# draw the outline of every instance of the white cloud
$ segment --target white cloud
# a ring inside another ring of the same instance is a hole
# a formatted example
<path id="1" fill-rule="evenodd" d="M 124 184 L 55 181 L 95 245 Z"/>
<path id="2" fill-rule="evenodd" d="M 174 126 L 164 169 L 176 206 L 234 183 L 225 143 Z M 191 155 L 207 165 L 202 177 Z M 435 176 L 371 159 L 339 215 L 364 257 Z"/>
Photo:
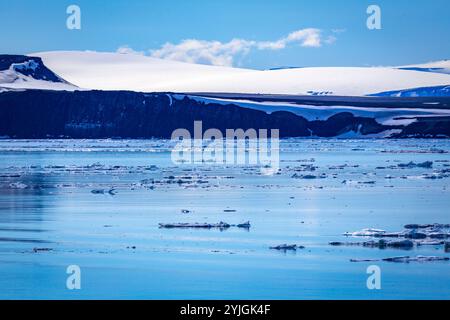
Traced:
<path id="1" fill-rule="evenodd" d="M 306 29 L 298 30 L 296 31 L 291 33 L 284 39 L 283 40 L 286 44 L 298 42 L 301 46 L 306 47 L 320 47 L 321 45 L 321 31 L 318 29 L 308 28 L 310 29 Z"/>
<path id="2" fill-rule="evenodd" d="M 117 53 L 124 54 L 132 54 L 142 55 L 146 54 L 142 51 L 136 51 L 131 48 L 127 45 L 126 45 L 119 47 L 116 51 Z"/>
<path id="3" fill-rule="evenodd" d="M 332 44 L 336 42 L 337 40 L 338 39 L 334 36 L 331 35 L 329 36 L 323 41 L 327 44 Z"/>
<path id="4" fill-rule="evenodd" d="M 322 45 L 321 36 L 321 30 L 312 28 L 307 29 L 303 29 L 295 31 L 291 33 L 285 37 L 278 40 L 270 42 L 271 41 L 258 42 L 256 46 L 260 49 L 265 49 L 278 50 L 286 48 L 287 44 L 296 43 L 304 47 L 319 47 Z"/>
<path id="5" fill-rule="evenodd" d="M 279 50 L 284 49 L 289 45 L 296 45 L 315 48 L 320 47 L 324 44 L 330 44 L 336 42 L 336 37 L 330 36 L 324 39 L 321 29 L 307 28 L 292 32 L 286 36 L 274 41 L 254 41 L 242 39 L 234 39 L 228 42 L 212 41 L 189 39 L 184 40 L 177 44 L 169 43 L 165 43 L 161 48 L 149 51 L 152 57 L 171 60 L 220 66 L 232 66 L 234 61 L 235 57 L 246 55 L 253 49 L 260 50 Z M 127 46 L 122 46 L 116 52 L 125 53 L 142 54 L 141 52 L 137 52 Z"/>
<path id="6" fill-rule="evenodd" d="M 254 44 L 253 42 L 239 39 L 234 39 L 229 42 L 225 43 L 217 41 L 208 41 L 192 39 L 187 39 L 178 44 L 166 43 L 160 49 L 151 51 L 151 56 L 157 58 L 194 63 L 206 64 L 224 66 L 231 66 L 235 55 L 248 53 Z"/>

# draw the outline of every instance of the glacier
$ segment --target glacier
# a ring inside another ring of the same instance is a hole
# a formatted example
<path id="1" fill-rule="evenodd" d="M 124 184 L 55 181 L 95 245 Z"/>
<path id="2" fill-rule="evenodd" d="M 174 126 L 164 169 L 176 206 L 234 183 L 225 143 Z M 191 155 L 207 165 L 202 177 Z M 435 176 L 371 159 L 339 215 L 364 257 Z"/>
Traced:
<path id="1" fill-rule="evenodd" d="M 141 55 L 84 51 L 51 51 L 31 54 L 41 58 L 45 65 L 66 80 L 82 88 L 100 90 L 124 90 L 144 92 L 180 92 L 187 93 L 198 92 L 274 94 L 314 95 L 320 93 L 337 96 L 362 96 L 384 92 L 403 90 L 413 88 L 443 86 L 450 85 L 450 74 L 404 70 L 394 67 L 326 67 L 259 70 L 201 65 L 158 59 Z M 430 65 L 438 69 L 446 61 Z"/>

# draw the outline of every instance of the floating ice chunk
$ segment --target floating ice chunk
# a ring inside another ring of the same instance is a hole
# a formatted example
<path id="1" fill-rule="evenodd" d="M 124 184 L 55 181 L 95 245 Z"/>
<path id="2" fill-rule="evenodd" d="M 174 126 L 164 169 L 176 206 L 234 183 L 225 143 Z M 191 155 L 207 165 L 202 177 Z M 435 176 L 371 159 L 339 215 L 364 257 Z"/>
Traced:
<path id="1" fill-rule="evenodd" d="M 187 228 L 208 229 L 216 228 L 221 229 L 227 229 L 233 226 L 229 224 L 224 222 L 220 222 L 218 223 L 188 223 L 167 223 L 169 224 L 161 223 L 160 222 L 159 227 L 162 228 L 170 229 L 175 228 Z"/>
<path id="2" fill-rule="evenodd" d="M 235 225 L 238 227 L 239 228 L 249 229 L 251 226 L 250 221 L 247 221 L 247 222 Z"/>
<path id="3" fill-rule="evenodd" d="M 25 184 L 20 182 L 16 182 L 14 183 L 10 183 L 9 186 L 10 188 L 15 189 L 25 189 L 29 186 Z"/>
<path id="4" fill-rule="evenodd" d="M 418 247 L 419 246 L 439 246 L 445 243 L 443 241 L 429 240 L 423 240 L 421 241 L 416 241 Z"/>
<path id="5" fill-rule="evenodd" d="M 294 245 L 283 244 L 281 245 L 270 247 L 270 249 L 275 250 L 280 250 L 285 251 L 289 250 L 294 251 L 298 249 L 304 249 L 304 247 L 302 246 L 298 246 L 294 244 Z"/>
<path id="6" fill-rule="evenodd" d="M 367 228 L 359 231 L 353 232 L 348 232 L 344 233 L 344 236 L 350 236 L 359 237 L 364 236 L 368 237 L 377 236 L 381 236 L 387 233 L 386 232 L 385 230 L 377 229 Z"/>
<path id="7" fill-rule="evenodd" d="M 329 244 L 332 246 L 359 246 L 373 248 L 377 248 L 382 249 L 389 248 L 404 249 L 408 250 L 414 247 L 414 243 L 410 240 L 393 240 L 389 241 L 385 240 L 380 240 L 376 241 L 358 242 L 351 243 L 353 242 L 330 242 Z"/>
<path id="8" fill-rule="evenodd" d="M 106 194 L 115 195 L 116 193 L 115 189 L 113 188 L 109 189 L 95 189 L 90 192 L 93 194 Z"/>
<path id="9" fill-rule="evenodd" d="M 383 259 L 383 261 L 400 263 L 421 262 L 425 262 L 444 261 L 449 261 L 450 259 L 449 257 L 429 256 L 419 256 L 413 257 L 405 256 L 403 257 L 397 257 L 387 258 Z"/>
<path id="10" fill-rule="evenodd" d="M 414 257 L 406 256 L 401 256 L 397 257 L 394 257 L 381 259 L 352 259 L 349 261 L 354 262 L 368 262 L 381 261 L 399 263 L 421 262 L 435 262 L 446 261 L 450 261 L 450 257 L 428 256 L 418 256 Z"/>
<path id="11" fill-rule="evenodd" d="M 416 163 L 411 161 L 411 162 L 404 164 L 398 164 L 398 167 L 401 168 L 409 168 L 407 169 L 416 168 L 422 168 L 431 169 L 433 166 L 433 162 L 431 161 L 426 161 L 422 163 Z"/>
<path id="12" fill-rule="evenodd" d="M 210 229 L 214 228 L 223 229 L 227 229 L 231 227 L 235 227 L 239 228 L 248 229 L 251 227 L 250 221 L 245 222 L 240 224 L 230 224 L 220 221 L 222 222 L 216 223 L 170 223 L 164 224 L 166 223 L 161 223 L 159 224 L 160 228 L 172 229 L 173 228 L 189 228 Z"/>

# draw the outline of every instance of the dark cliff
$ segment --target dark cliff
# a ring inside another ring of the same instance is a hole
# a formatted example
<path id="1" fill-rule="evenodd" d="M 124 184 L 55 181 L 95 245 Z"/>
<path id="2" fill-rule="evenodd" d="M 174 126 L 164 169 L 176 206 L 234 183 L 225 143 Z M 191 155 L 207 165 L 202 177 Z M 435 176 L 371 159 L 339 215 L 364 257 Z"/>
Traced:
<path id="1" fill-rule="evenodd" d="M 223 132 L 227 129 L 280 129 L 280 137 L 307 137 L 311 136 L 332 137 L 351 131 L 358 131 L 363 134 L 377 133 L 397 127 L 380 125 L 374 119 L 357 117 L 348 112 L 335 115 L 324 121 L 308 121 L 304 118 L 288 112 L 275 112 L 271 114 L 232 105 L 206 104 L 187 97 L 177 101 L 172 95 L 163 93 L 151 94 L 123 91 L 77 91 L 73 92 L 36 90 L 25 91 L 12 91 L 0 93 L 0 136 L 7 136 L 17 138 L 55 138 L 59 137 L 76 138 L 107 138 L 111 137 L 132 138 L 170 138 L 174 129 L 183 128 L 193 132 L 194 121 L 202 121 L 203 130 L 217 128 Z"/>
<path id="2" fill-rule="evenodd" d="M 32 57 L 20 55 L 0 55 L 0 71 L 10 69 L 12 65 L 15 71 L 24 75 L 29 76 L 37 80 L 44 80 L 52 82 L 59 82 L 68 83 L 61 78 L 52 71 L 45 66 L 41 58 L 37 57 Z"/>

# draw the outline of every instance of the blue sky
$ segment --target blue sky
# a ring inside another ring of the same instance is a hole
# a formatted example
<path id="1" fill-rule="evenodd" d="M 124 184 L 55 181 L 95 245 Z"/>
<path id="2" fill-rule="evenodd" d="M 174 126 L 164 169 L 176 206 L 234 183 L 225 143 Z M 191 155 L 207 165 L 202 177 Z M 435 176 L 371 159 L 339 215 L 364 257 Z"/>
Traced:
<path id="1" fill-rule="evenodd" d="M 283 66 L 362 66 L 410 64 L 450 58 L 450 20 L 448 16 L 450 9 L 450 1 L 446 0 L 327 0 L 304 1 L 298 0 L 166 0 L 162 1 L 152 0 L 75 0 L 71 1 L 59 0 L 36 1 L 32 0 L 0 0 L 0 27 L 1 33 L 0 52 L 24 54 L 38 51 L 61 50 L 82 50 L 115 51 L 120 47 L 126 45 L 132 49 L 150 54 L 167 43 L 173 44 L 175 52 L 179 43 L 186 39 L 194 39 L 210 47 L 211 41 L 218 41 L 218 45 L 227 45 L 233 38 L 255 43 L 232 55 L 232 65 L 261 69 Z M 302 42 L 287 42 L 283 48 L 275 50 L 260 49 L 259 44 L 266 42 L 275 42 L 286 37 L 295 30 L 313 29 L 320 30 L 321 41 L 319 46 L 302 46 Z M 382 11 L 382 30 L 369 30 L 366 26 L 366 8 L 373 3 L 379 5 Z M 66 25 L 66 7 L 72 3 L 81 7 L 81 30 L 67 30 Z"/>

